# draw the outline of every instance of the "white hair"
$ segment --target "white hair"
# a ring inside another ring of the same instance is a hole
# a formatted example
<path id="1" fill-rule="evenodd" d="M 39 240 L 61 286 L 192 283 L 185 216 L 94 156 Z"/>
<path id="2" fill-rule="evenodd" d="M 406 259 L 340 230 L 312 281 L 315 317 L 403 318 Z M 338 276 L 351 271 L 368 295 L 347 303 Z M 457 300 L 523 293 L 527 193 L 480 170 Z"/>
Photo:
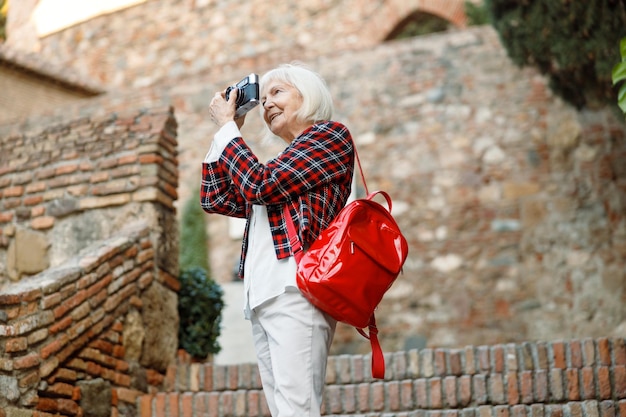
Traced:
<path id="1" fill-rule="evenodd" d="M 334 110 L 332 97 L 324 79 L 317 73 L 299 63 L 293 63 L 291 64 L 283 64 L 263 75 L 260 80 L 260 87 L 261 97 L 264 97 L 266 93 L 265 89 L 270 81 L 278 81 L 286 83 L 294 87 L 300 94 L 303 101 L 301 107 L 297 110 L 295 114 L 298 120 L 311 122 L 312 123 L 331 120 Z"/>

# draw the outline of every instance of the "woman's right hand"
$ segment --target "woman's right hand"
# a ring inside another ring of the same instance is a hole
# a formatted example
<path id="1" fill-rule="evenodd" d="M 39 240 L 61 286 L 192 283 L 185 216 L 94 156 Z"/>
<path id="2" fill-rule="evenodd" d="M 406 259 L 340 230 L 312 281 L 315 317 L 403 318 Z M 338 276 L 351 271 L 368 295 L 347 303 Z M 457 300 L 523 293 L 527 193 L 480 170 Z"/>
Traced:
<path id="1" fill-rule="evenodd" d="M 229 122 L 234 120 L 240 129 L 243 124 L 245 117 L 246 116 L 235 119 L 236 101 L 238 92 L 237 89 L 233 89 L 229 94 L 229 98 L 227 101 L 225 95 L 225 90 L 221 92 L 216 92 L 209 106 L 209 113 L 212 120 L 220 127 Z"/>

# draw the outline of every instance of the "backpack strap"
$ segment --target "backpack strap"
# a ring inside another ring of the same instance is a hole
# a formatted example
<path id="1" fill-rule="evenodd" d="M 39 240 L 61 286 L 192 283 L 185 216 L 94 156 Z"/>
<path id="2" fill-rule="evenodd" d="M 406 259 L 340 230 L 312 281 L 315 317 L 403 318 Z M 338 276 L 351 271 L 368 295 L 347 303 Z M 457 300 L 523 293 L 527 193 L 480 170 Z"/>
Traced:
<path id="1" fill-rule="evenodd" d="M 371 366 L 372 378 L 384 379 L 385 369 L 385 359 L 377 336 L 378 332 L 374 314 L 372 314 L 368 326 L 369 334 L 366 334 L 364 330 L 357 327 L 357 331 L 365 338 L 369 339 L 372 352 Z"/>
<path id="2" fill-rule="evenodd" d="M 284 215 L 288 233 L 289 240 L 293 256 L 298 264 L 303 256 L 303 250 L 302 245 L 298 237 L 298 234 L 296 230 L 295 225 L 292 218 L 288 208 L 288 203 L 284 207 Z"/>

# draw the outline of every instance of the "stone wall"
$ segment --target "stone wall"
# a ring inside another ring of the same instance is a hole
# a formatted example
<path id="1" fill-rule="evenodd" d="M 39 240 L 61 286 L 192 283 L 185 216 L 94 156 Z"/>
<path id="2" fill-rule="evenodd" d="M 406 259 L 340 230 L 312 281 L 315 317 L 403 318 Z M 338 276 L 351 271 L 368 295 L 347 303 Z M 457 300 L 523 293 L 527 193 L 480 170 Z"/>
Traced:
<path id="1" fill-rule="evenodd" d="M 327 416 L 381 417 L 626 417 L 626 351 L 623 338 L 600 338 L 546 342 L 529 342 L 514 344 L 469 346 L 456 349 L 426 349 L 386 354 L 387 367 L 384 380 L 372 380 L 368 356 L 344 355 L 329 358 L 323 412 Z M 167 392 L 141 396 L 139 406 L 142 417 L 186 416 L 191 417 L 270 417 L 263 395 L 256 365 L 246 364 L 226 366 L 181 363 L 168 368 L 165 384 Z"/>

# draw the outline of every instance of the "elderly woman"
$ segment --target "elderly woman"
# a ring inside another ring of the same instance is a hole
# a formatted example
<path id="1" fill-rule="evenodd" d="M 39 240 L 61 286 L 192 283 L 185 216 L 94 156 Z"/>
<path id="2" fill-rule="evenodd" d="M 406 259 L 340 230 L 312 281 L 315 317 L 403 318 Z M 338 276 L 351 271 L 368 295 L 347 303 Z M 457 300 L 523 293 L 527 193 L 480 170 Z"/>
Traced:
<path id="1" fill-rule="evenodd" d="M 285 205 L 296 226 L 301 241 L 306 249 L 341 210 L 349 197 L 354 166 L 354 150 L 351 136 L 345 125 L 331 120 L 333 108 L 331 95 L 323 79 L 316 73 L 300 65 L 283 65 L 268 72 L 260 79 L 260 92 L 263 118 L 271 133 L 285 141 L 287 147 L 274 159 L 261 163 L 243 139 L 240 130 L 245 117 L 235 119 L 236 95 L 231 93 L 228 101 L 224 91 L 215 94 L 209 109 L 212 119 L 219 127 L 202 167 L 201 203 L 204 211 L 247 219 L 238 274 L 243 278 L 245 295 L 244 316 L 251 321 L 253 338 L 264 391 L 272 416 L 320 416 L 328 354 L 337 322 L 304 299 L 296 284 L 296 262 L 291 252 L 284 215 Z"/>

